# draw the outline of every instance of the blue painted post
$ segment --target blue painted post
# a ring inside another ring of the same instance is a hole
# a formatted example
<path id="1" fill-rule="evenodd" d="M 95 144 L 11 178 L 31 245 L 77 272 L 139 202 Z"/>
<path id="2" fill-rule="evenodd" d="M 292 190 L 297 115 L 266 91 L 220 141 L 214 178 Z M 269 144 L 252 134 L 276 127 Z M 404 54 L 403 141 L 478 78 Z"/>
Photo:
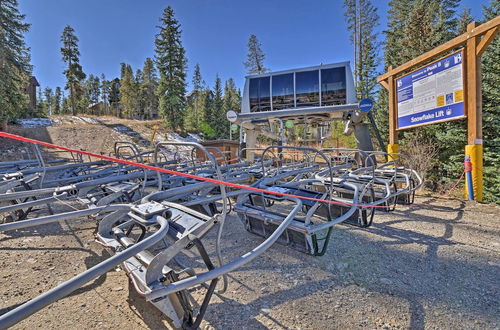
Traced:
<path id="1" fill-rule="evenodd" d="M 464 159 L 464 167 L 466 175 L 467 184 L 468 198 L 470 201 L 474 200 L 474 193 L 472 175 L 472 165 L 471 160 L 469 155 L 466 155 Z"/>

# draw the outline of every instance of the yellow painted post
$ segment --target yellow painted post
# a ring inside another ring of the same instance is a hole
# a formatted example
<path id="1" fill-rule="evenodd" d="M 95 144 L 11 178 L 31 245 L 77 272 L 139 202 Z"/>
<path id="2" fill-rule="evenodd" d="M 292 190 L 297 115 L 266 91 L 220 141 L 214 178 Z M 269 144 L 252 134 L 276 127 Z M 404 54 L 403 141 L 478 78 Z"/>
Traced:
<path id="1" fill-rule="evenodd" d="M 483 199 L 483 145 L 467 145 L 465 148 L 465 155 L 469 155 L 472 167 L 472 180 L 474 196 L 474 200 L 478 201 L 482 201 Z M 468 194 L 469 188 L 466 179 L 465 182 L 465 196 L 467 200 Z"/>
<path id="2" fill-rule="evenodd" d="M 388 161 L 394 161 L 399 158 L 399 156 L 390 154 L 399 153 L 398 135 L 397 128 L 397 102 L 395 90 L 395 79 L 393 75 L 388 78 L 388 88 L 389 95 L 388 99 L 389 105 L 389 141 L 388 148 L 387 152 L 389 153 Z M 389 66 L 388 70 L 392 70 L 392 66 Z"/>
<path id="3" fill-rule="evenodd" d="M 394 154 L 398 154 L 399 152 L 399 144 L 388 144 L 387 151 L 388 155 L 389 153 L 388 160 L 389 161 L 394 161 L 398 159 L 399 157 L 399 155 L 392 155 Z"/>
<path id="4" fill-rule="evenodd" d="M 470 156 L 472 165 L 472 180 L 473 184 L 474 200 L 478 201 L 482 201 L 483 197 L 483 161 L 482 110 L 481 75 L 481 59 L 478 55 L 478 46 L 481 40 L 479 37 L 475 36 L 468 39 L 466 45 L 466 105 L 468 125 L 468 143 L 465 149 L 465 153 Z M 473 30 L 479 25 L 475 22 L 471 22 L 467 27 L 467 31 L 472 34 Z M 468 196 L 468 187 L 466 183 L 465 196 Z"/>

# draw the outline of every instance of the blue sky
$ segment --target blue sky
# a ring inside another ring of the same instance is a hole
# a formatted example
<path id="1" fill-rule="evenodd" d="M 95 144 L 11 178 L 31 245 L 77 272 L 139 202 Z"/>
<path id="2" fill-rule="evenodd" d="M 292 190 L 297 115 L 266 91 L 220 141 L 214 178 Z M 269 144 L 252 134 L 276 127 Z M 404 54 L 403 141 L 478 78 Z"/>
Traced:
<path id="1" fill-rule="evenodd" d="M 196 63 L 200 64 L 203 78 L 211 87 L 217 73 L 223 79 L 234 78 L 238 87 L 243 86 L 245 71 L 242 63 L 245 59 L 247 38 L 251 33 L 256 34 L 266 55 L 265 65 L 274 71 L 298 67 L 352 60 L 352 48 L 343 15 L 342 0 L 148 0 L 144 1 L 124 0 L 19 0 L 21 13 L 26 14 L 26 21 L 32 25 L 30 31 L 26 36 L 26 41 L 31 50 L 34 73 L 42 87 L 64 86 L 64 64 L 61 60 L 60 49 L 60 35 L 65 25 L 72 25 L 80 41 L 81 63 L 85 72 L 97 75 L 104 73 L 108 79 L 119 76 L 119 62 L 131 64 L 134 69 L 141 68 L 146 57 L 154 57 L 154 39 L 163 9 L 168 5 L 172 6 L 183 30 L 182 37 L 188 60 L 190 82 L 192 69 Z M 488 4 L 489 0 L 462 0 L 461 8 L 470 7 L 476 20 L 481 18 L 481 5 Z M 387 1 L 374 0 L 382 20 L 379 30 L 385 29 L 386 21 Z"/>

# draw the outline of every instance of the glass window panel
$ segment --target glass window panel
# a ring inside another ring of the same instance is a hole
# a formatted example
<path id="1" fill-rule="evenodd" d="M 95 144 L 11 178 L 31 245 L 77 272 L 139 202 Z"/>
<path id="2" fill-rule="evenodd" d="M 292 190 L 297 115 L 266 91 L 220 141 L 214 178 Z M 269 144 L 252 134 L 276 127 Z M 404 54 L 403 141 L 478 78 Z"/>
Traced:
<path id="1" fill-rule="evenodd" d="M 290 108 L 293 108 L 294 104 L 293 76 L 293 73 L 288 74 L 276 75 L 272 77 L 272 98 L 273 110 L 278 110 Z"/>
<path id="2" fill-rule="evenodd" d="M 296 99 L 297 107 L 319 106 L 319 70 L 314 70 L 315 71 L 296 72 Z"/>
<path id="3" fill-rule="evenodd" d="M 270 97 L 270 77 L 261 77 L 263 78 L 259 78 L 259 98 L 260 96 L 259 105 L 259 111 L 269 111 L 271 110 Z"/>
<path id="4" fill-rule="evenodd" d="M 257 78 L 252 78 L 254 79 L 250 79 L 249 86 L 249 95 L 250 111 L 253 112 L 258 111 L 259 103 L 259 93 L 258 89 L 259 87 L 259 79 Z"/>
<path id="5" fill-rule="evenodd" d="M 261 78 L 254 78 L 250 79 L 249 93 L 250 105 L 250 112 L 266 111 L 270 111 L 270 77 L 263 77 Z"/>
<path id="6" fill-rule="evenodd" d="M 321 70 L 321 80 L 322 102 L 322 106 L 335 105 L 346 104 L 346 76 L 345 67 L 340 67 L 336 68 L 326 69 Z"/>

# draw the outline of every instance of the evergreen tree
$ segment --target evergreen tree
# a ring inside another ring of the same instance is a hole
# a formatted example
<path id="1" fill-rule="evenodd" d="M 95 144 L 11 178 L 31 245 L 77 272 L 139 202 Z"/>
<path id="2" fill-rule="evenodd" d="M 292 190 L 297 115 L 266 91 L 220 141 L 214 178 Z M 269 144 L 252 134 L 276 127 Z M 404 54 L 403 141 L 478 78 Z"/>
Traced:
<path id="1" fill-rule="evenodd" d="M 378 50 L 380 44 L 377 40 L 377 34 L 374 29 L 379 25 L 379 17 L 377 13 L 377 8 L 374 7 L 371 0 L 344 0 L 345 16 L 351 35 L 351 41 L 354 46 L 354 72 L 357 95 L 358 99 L 366 98 L 373 96 L 374 91 L 377 86 L 376 78 L 377 74 L 377 67 L 379 63 Z"/>
<path id="2" fill-rule="evenodd" d="M 133 73 L 133 71 L 130 65 L 126 65 L 123 71 L 123 75 L 120 82 L 120 93 L 121 97 L 120 99 L 120 103 L 122 107 L 122 115 L 123 115 L 129 118 L 135 115 L 138 108 L 138 91 L 136 82 Z"/>
<path id="3" fill-rule="evenodd" d="M 54 108 L 53 113 L 56 114 L 61 114 L 61 110 L 62 92 L 60 86 L 56 87 L 54 95 Z"/>
<path id="4" fill-rule="evenodd" d="M 456 31 L 456 35 L 464 34 L 467 30 L 467 25 L 473 21 L 474 19 L 471 13 L 471 9 L 469 8 L 464 8 L 457 18 Z"/>
<path id="5" fill-rule="evenodd" d="M 202 123 L 205 119 L 205 112 L 206 94 L 199 64 L 196 64 L 194 70 L 192 81 L 193 89 L 189 96 L 188 103 L 186 111 L 186 116 L 185 120 L 186 128 L 191 131 L 200 132 Z"/>
<path id="6" fill-rule="evenodd" d="M 224 111 L 225 115 L 230 110 L 237 112 L 239 112 L 241 107 L 241 98 L 239 90 L 236 87 L 233 79 L 229 78 L 225 83 L 223 103 L 224 105 Z"/>
<path id="7" fill-rule="evenodd" d="M 19 117 L 24 109 L 28 109 L 28 98 L 24 90 L 28 84 L 28 80 L 31 70 L 29 54 L 29 49 L 25 46 L 24 35 L 29 29 L 29 24 L 23 23 L 25 16 L 18 11 L 18 0 L 2 0 L 0 3 L 0 104 L 0 121 L 3 123 L 1 129 L 5 129 L 7 125 L 7 121 Z"/>
<path id="8" fill-rule="evenodd" d="M 211 118 L 213 118 L 214 112 L 214 94 L 211 89 L 207 87 L 203 92 L 204 96 L 204 115 L 205 121 L 201 122 L 201 126 L 200 130 L 204 135 L 205 138 L 213 139 L 217 136 L 215 130 L 212 125 Z"/>
<path id="9" fill-rule="evenodd" d="M 187 62 L 181 40 L 181 31 L 179 22 L 175 19 L 173 9 L 169 6 L 164 11 L 160 20 L 161 24 L 159 33 L 156 37 L 155 42 L 156 61 L 158 70 L 160 74 L 160 79 L 156 93 L 159 99 L 159 113 L 166 122 L 169 128 L 174 130 L 183 128 L 184 117 L 186 102 L 185 96 L 186 92 L 186 70 Z"/>
<path id="10" fill-rule="evenodd" d="M 261 45 L 256 36 L 253 33 L 249 38 L 247 46 L 248 48 L 247 59 L 244 63 L 244 65 L 247 70 L 249 74 L 253 74 L 257 73 L 260 74 L 266 72 L 267 70 L 264 65 L 265 56 L 261 48 Z"/>
<path id="11" fill-rule="evenodd" d="M 120 76 L 122 79 L 125 75 L 127 68 L 128 65 L 126 63 L 122 62 L 120 64 Z"/>
<path id="12" fill-rule="evenodd" d="M 80 83 L 85 79 L 86 76 L 82 69 L 81 65 L 79 63 L 79 59 L 80 53 L 78 49 L 78 39 L 75 34 L 74 29 L 68 25 L 64 29 L 61 38 L 62 45 L 61 52 L 63 61 L 67 64 L 67 68 L 63 73 L 65 74 L 67 81 L 65 88 L 69 90 L 70 96 L 71 107 L 73 115 L 77 114 L 79 109 L 78 106 L 79 99 L 82 94 L 83 90 Z"/>
<path id="13" fill-rule="evenodd" d="M 121 113 L 120 98 L 121 98 L 120 91 L 120 79 L 116 78 L 110 81 L 109 82 L 110 86 L 108 99 L 110 106 L 110 111 L 113 111 L 113 115 L 118 116 L 116 117 L 121 117 Z"/>
<path id="14" fill-rule="evenodd" d="M 158 80 L 156 71 L 153 60 L 150 58 L 146 58 L 142 71 L 140 84 L 139 87 L 140 95 L 139 97 L 142 108 L 144 112 L 144 116 L 149 119 L 153 119 L 154 115 L 157 113 L 158 105 L 158 98 L 155 93 L 158 86 Z"/>
<path id="15" fill-rule="evenodd" d="M 436 7 L 437 9 L 435 26 L 436 34 L 436 41 L 437 45 L 441 44 L 455 37 L 458 26 L 458 21 L 456 17 L 456 10 L 460 3 L 460 0 L 434 0 L 437 2 Z"/>
<path id="16" fill-rule="evenodd" d="M 92 104 L 98 103 L 101 91 L 100 89 L 101 83 L 99 77 L 92 74 L 91 73 L 85 83 L 85 92 L 88 99 Z"/>
<path id="17" fill-rule="evenodd" d="M 62 101 L 61 104 L 61 110 L 63 114 L 69 114 L 71 111 L 68 99 L 67 97 L 63 95 Z"/>
<path id="18" fill-rule="evenodd" d="M 230 124 L 226 116 L 227 112 L 233 110 L 231 111 L 239 112 L 241 105 L 241 98 L 239 92 L 236 88 L 233 78 L 231 78 L 226 81 L 224 90 L 223 105 L 223 110 L 224 116 L 223 120 L 225 123 L 226 129 Z M 226 130 L 224 138 L 229 138 L 229 132 L 230 131 Z"/>
<path id="19" fill-rule="evenodd" d="M 54 112 L 53 106 L 54 102 L 54 98 L 53 91 L 50 87 L 46 87 L 44 90 L 45 101 L 47 108 L 47 113 L 51 116 Z"/>
<path id="20" fill-rule="evenodd" d="M 108 99 L 110 91 L 110 82 L 106 80 L 105 73 L 101 74 L 101 87 L 100 85 L 101 93 L 102 107 L 100 108 L 101 112 L 101 114 L 108 115 L 109 105 L 109 99 Z"/>
<path id="21" fill-rule="evenodd" d="M 82 108 L 90 111 L 91 108 L 93 115 L 98 114 L 94 112 L 98 109 L 98 105 L 100 94 L 100 81 L 99 77 L 92 74 L 91 73 L 85 81 L 84 86 L 84 94 L 80 103 L 83 103 Z"/>
<path id="22" fill-rule="evenodd" d="M 42 88 L 39 88 L 37 94 L 37 106 L 36 113 L 33 115 L 38 116 L 44 116 L 48 113 L 47 112 L 48 107 L 46 102 L 45 101 L 43 93 Z"/>
<path id="23" fill-rule="evenodd" d="M 224 111 L 223 93 L 222 88 L 222 83 L 220 77 L 217 75 L 215 80 L 214 91 L 213 90 L 214 96 L 212 106 L 213 107 L 212 114 L 212 118 L 210 118 L 209 123 L 214 130 L 215 134 L 218 139 L 222 139 L 227 137 L 228 133 L 229 124 L 226 118 L 226 115 Z"/>
<path id="24" fill-rule="evenodd" d="M 498 170 L 500 167 L 500 136 L 497 131 L 500 126 L 500 60 L 500 38 L 497 36 L 488 47 L 482 56 L 482 75 L 483 107 L 483 129 L 484 151 L 484 175 L 483 173 L 485 191 L 484 192 L 484 201 L 493 202 L 500 204 L 500 176 Z M 488 21 L 500 15 L 500 0 L 492 0 L 489 6 L 483 7 L 483 11 L 484 21 Z"/>

